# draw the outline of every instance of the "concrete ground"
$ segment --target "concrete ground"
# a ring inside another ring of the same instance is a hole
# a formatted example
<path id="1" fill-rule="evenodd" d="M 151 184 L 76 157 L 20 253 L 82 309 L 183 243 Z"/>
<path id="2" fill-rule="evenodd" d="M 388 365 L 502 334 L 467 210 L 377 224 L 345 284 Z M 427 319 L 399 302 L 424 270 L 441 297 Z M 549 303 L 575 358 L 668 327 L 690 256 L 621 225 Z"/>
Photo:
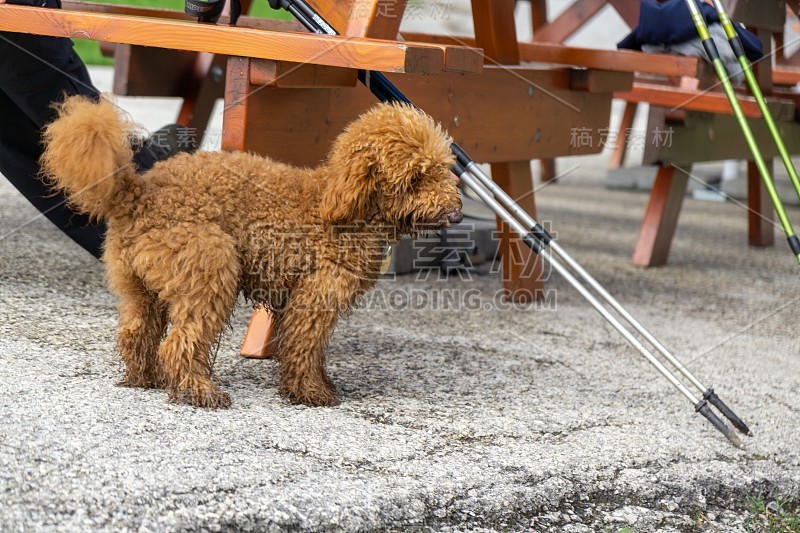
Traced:
<path id="1" fill-rule="evenodd" d="M 447 529 L 638 530 L 742 529 L 749 495 L 800 497 L 800 362 L 795 309 L 799 305 L 797 268 L 782 241 L 775 249 L 756 250 L 746 246 L 746 213 L 737 205 L 686 200 L 669 267 L 645 270 L 630 267 L 629 258 L 647 195 L 604 188 L 604 167 L 587 158 L 560 162 L 574 172 L 537 192 L 542 220 L 551 221 L 561 242 L 645 323 L 745 418 L 755 432 L 743 451 L 731 447 L 560 278 L 551 276 L 547 303 L 525 309 L 500 301 L 498 273 L 467 279 L 407 276 L 381 282 L 363 307 L 336 331 L 329 349 L 329 369 L 341 392 L 341 406 L 322 409 L 291 406 L 276 394 L 275 362 L 244 360 L 237 355 L 249 310 L 240 306 L 220 346 L 214 374 L 235 401 L 232 409 L 212 412 L 167 403 L 165 393 L 115 387 L 122 373 L 114 353 L 115 303 L 104 287 L 102 266 L 58 233 L 4 182 L 0 182 L 0 525 L 1 531 L 115 529 L 150 531 L 212 529 Z M 135 116 L 154 103 L 126 100 Z"/>
<path id="2" fill-rule="evenodd" d="M 509 305 L 499 298 L 500 274 L 440 279 L 436 272 L 382 281 L 360 309 L 337 329 L 329 348 L 329 369 L 343 400 L 338 407 L 316 409 L 289 405 L 276 394 L 275 362 L 244 360 L 237 355 L 250 309 L 240 305 L 219 347 L 214 375 L 235 401 L 230 410 L 208 411 L 167 403 L 165 392 L 116 388 L 122 372 L 114 352 L 115 303 L 104 287 L 102 266 L 67 240 L 0 179 L 0 530 L 367 530 L 374 529 L 610 531 L 744 530 L 749 496 L 800 498 L 800 342 L 797 337 L 798 269 L 781 238 L 775 248 L 756 250 L 746 245 L 746 212 L 736 205 L 686 199 L 669 266 L 643 271 L 628 262 L 647 197 L 646 193 L 606 189 L 603 157 L 560 160 L 563 179 L 536 192 L 542 220 L 550 222 L 560 241 L 705 382 L 713 386 L 754 429 L 744 451 L 732 447 L 555 273 L 549 278 L 547 302 L 529 307 Z M 151 130 L 173 119 L 176 101 L 124 99 L 120 103 Z M 92 72 L 100 86 L 108 84 L 108 70 Z M 789 213 L 800 224 L 800 209 Z"/>

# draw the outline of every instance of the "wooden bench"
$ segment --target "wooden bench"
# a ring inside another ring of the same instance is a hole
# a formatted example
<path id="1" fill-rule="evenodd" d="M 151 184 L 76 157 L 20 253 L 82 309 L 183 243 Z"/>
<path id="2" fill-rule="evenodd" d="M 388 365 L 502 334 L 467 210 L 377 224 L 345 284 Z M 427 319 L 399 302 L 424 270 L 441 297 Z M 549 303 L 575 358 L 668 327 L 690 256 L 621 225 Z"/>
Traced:
<path id="1" fill-rule="evenodd" d="M 672 64 L 668 60 L 677 56 L 649 54 L 640 61 L 625 57 L 623 51 L 588 51 L 577 56 L 605 57 L 611 62 L 618 60 L 634 67 L 637 74 L 632 90 L 615 94 L 626 103 L 620 126 L 614 138 L 619 140 L 611 155 L 610 168 L 620 168 L 626 155 L 627 133 L 631 129 L 638 105 L 645 102 L 652 107 L 645 136 L 649 139 L 669 131 L 669 145 L 645 142 L 644 164 L 658 164 L 658 171 L 633 254 L 633 264 L 644 267 L 662 265 L 666 263 L 688 181 L 687 175 L 675 168 L 691 171 L 692 162 L 748 158 L 749 152 L 739 128 L 733 119 L 730 103 L 718 87 L 712 69 L 694 58 L 680 58 L 680 63 Z M 800 53 L 788 58 L 778 54 L 779 67 L 773 70 L 767 61 L 757 67 L 759 80 L 791 153 L 800 153 L 800 139 L 798 105 L 800 98 L 787 90 L 800 82 L 800 70 L 791 67 L 800 64 Z M 798 14 L 800 0 L 788 0 L 787 5 L 782 2 L 760 3 L 729 1 L 727 6 L 735 21 L 743 21 L 763 39 L 767 58 L 772 52 L 772 36 L 776 36 L 780 48 L 786 13 Z M 548 41 L 563 42 L 586 24 L 607 4 L 593 0 L 576 0 L 553 21 L 547 22 L 534 15 L 534 43 Z M 774 213 L 755 167 L 752 162 L 748 167 L 749 242 L 756 247 L 774 244 Z M 778 154 L 765 127 L 755 100 L 740 89 L 739 96 L 765 157 L 772 158 Z M 639 2 L 608 2 L 632 29 L 638 24 Z M 575 56 L 569 50 L 553 43 L 553 53 Z M 529 55 L 533 60 L 546 54 L 532 49 Z"/>

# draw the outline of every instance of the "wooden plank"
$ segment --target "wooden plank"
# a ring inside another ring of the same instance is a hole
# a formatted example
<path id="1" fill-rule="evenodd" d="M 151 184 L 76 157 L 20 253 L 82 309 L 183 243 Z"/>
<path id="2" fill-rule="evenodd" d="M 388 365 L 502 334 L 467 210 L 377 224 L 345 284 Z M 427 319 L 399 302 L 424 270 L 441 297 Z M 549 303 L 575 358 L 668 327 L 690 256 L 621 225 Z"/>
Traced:
<path id="1" fill-rule="evenodd" d="M 742 23 L 749 27 L 777 32 L 783 31 L 786 19 L 786 4 L 784 0 L 762 1 L 756 2 L 749 0 L 730 0 L 728 3 L 728 12 L 730 13 L 732 20 Z"/>
<path id="2" fill-rule="evenodd" d="M 800 69 L 796 68 L 778 67 L 773 70 L 773 82 L 775 85 L 788 86 L 793 86 L 800 83 Z"/>
<path id="3" fill-rule="evenodd" d="M 701 111 L 710 113 L 732 115 L 733 113 L 730 103 L 724 93 L 697 91 L 653 84 L 635 83 L 632 91 L 615 93 L 615 97 L 634 103 L 647 103 L 656 106 L 674 109 Z M 776 120 L 792 120 L 795 110 L 795 103 L 788 100 L 768 99 L 770 105 Z M 739 101 L 746 117 L 761 117 L 759 108 L 755 100 L 750 97 L 740 96 Z"/>
<path id="4" fill-rule="evenodd" d="M 640 6 L 640 0 L 609 0 L 609 2 L 616 10 L 620 16 L 631 29 L 635 28 L 639 24 Z"/>
<path id="5" fill-rule="evenodd" d="M 397 35 L 406 5 L 406 0 L 341 0 L 333 2 L 329 0 L 307 0 L 308 5 L 312 7 L 317 13 L 342 35 L 362 37 L 385 38 L 393 39 Z"/>
<path id="6" fill-rule="evenodd" d="M 628 141 L 628 131 L 632 128 L 636 112 L 638 108 L 638 104 L 626 102 L 623 114 L 616 138 L 616 143 L 613 147 L 609 163 L 609 169 L 620 169 L 623 165 L 627 151 Z"/>
<path id="7" fill-rule="evenodd" d="M 660 141 L 657 147 L 652 142 L 658 132 L 651 130 L 647 132 L 643 164 L 650 164 L 661 162 L 693 162 L 716 161 L 728 159 L 745 159 L 752 156 L 735 118 L 728 115 L 687 112 L 684 124 L 670 123 L 661 126 Z M 778 157 L 777 151 L 764 119 L 747 119 L 764 158 Z M 800 122 L 780 122 L 776 124 L 790 154 L 800 154 Z"/>
<path id="8" fill-rule="evenodd" d="M 530 302 L 544 297 L 544 287 L 542 261 L 531 251 L 499 216 L 497 222 L 500 233 L 500 250 L 503 278 L 503 287 L 506 297 L 517 302 Z M 471 0 L 477 45 L 485 49 L 486 57 L 493 62 L 507 65 L 516 64 L 520 61 L 514 16 L 515 0 Z M 492 165 L 492 176 L 496 183 L 507 193 L 518 202 L 523 209 L 536 219 L 536 213 L 530 157 L 501 159 Z M 530 99 L 536 96 L 535 86 L 516 82 L 517 87 L 521 90 L 527 90 Z M 516 121 L 512 119 L 502 123 L 507 128 Z M 508 138 L 512 132 L 508 131 L 502 138 Z M 460 121 L 453 124 L 460 129 Z"/>
<path id="9" fill-rule="evenodd" d="M 176 123 L 185 124 L 196 137 L 197 145 L 200 146 L 217 100 L 224 96 L 225 84 L 225 71 L 227 63 L 227 56 L 207 54 L 202 53 L 198 59 L 198 63 L 196 67 L 196 82 L 190 90 L 183 95 L 184 100 Z"/>
<path id="10" fill-rule="evenodd" d="M 256 85 L 266 85 L 274 87 L 293 88 L 319 88 L 352 87 L 358 84 L 357 70 L 309 64 L 301 64 L 277 61 L 257 59 L 251 61 L 251 84 Z"/>
<path id="11" fill-rule="evenodd" d="M 527 62 L 567 65 L 618 72 L 633 72 L 680 77 L 687 76 L 694 77 L 699 75 L 701 62 L 698 58 L 664 54 L 654 54 L 625 50 L 602 50 L 569 46 L 549 43 L 518 43 L 520 61 Z M 410 42 L 431 42 L 468 47 L 475 47 L 475 40 L 471 38 L 422 34 L 413 32 L 406 32 L 402 35 Z"/>
<path id="12" fill-rule="evenodd" d="M 215 25 L 193 24 L 175 20 L 166 20 L 96 13 L 89 13 L 11 5 L 0 5 L 0 30 L 63 37 L 79 38 L 193 51 L 202 51 L 228 55 L 272 59 L 392 72 L 410 72 L 431 74 L 441 72 L 444 60 L 441 50 L 413 46 L 404 43 L 297 33 L 277 32 Z"/>
<path id="13" fill-rule="evenodd" d="M 774 221 L 775 215 L 774 208 L 764 185 L 757 167 L 753 161 L 748 161 L 747 185 L 748 189 L 748 240 L 750 245 L 760 247 L 773 246 L 775 242 L 775 230 Z M 774 160 L 769 158 L 766 162 L 772 175 L 774 168 Z"/>
<path id="14" fill-rule="evenodd" d="M 549 63 L 580 66 L 602 70 L 625 72 L 635 72 L 655 74 L 666 76 L 696 76 L 699 71 L 699 60 L 695 58 L 665 54 L 650 54 L 642 52 L 623 50 L 601 50 L 566 46 L 557 44 L 543 43 L 519 43 L 521 61 Z"/>
<path id="15" fill-rule="evenodd" d="M 493 61 L 502 64 L 516 64 L 520 63 L 520 58 L 517 40 L 514 13 L 515 4 L 514 0 L 471 0 L 472 10 L 475 27 L 476 42 L 479 47 L 484 49 L 485 55 Z"/>
<path id="16" fill-rule="evenodd" d="M 633 85 L 634 73 L 623 73 L 599 70 L 579 69 L 571 70 L 570 88 L 595 93 L 611 93 L 623 91 L 630 89 Z"/>
<path id="17" fill-rule="evenodd" d="M 547 0 L 530 0 L 531 4 L 532 24 L 532 28 L 534 33 L 542 27 L 548 24 L 548 17 Z"/>
<path id="18" fill-rule="evenodd" d="M 62 8 L 66 10 L 86 12 L 114 14 L 180 20 L 195 22 L 198 20 L 186 14 L 182 11 L 167 9 L 133 6 L 121 4 L 110 4 L 71 0 L 62 0 Z M 295 31 L 302 32 L 306 31 L 299 22 L 292 20 L 269 19 L 245 16 L 241 16 L 236 24 L 241 27 L 253 28 L 274 31 Z M 229 17 L 223 13 L 217 24 L 226 25 L 230 23 Z"/>
<path id="19" fill-rule="evenodd" d="M 500 250 L 504 295 L 515 302 L 530 302 L 544 297 L 543 263 L 541 259 L 521 241 L 515 233 L 498 217 L 497 221 L 500 234 Z M 533 180 L 530 161 L 496 163 L 491 165 L 492 179 L 528 213 L 536 219 L 535 196 L 533 192 Z"/>
<path id="20" fill-rule="evenodd" d="M 181 97 L 191 90 L 196 67 L 197 53 L 186 51 L 116 44 L 114 71 L 114 93 L 119 95 L 165 97 Z"/>
<path id="21" fill-rule="evenodd" d="M 539 42 L 562 43 L 580 29 L 584 24 L 601 10 L 608 3 L 603 0 L 577 0 L 561 13 L 557 18 L 534 33 L 534 42 Z"/>
<path id="22" fill-rule="evenodd" d="M 499 162 L 538 159 L 562 156 L 595 154 L 601 151 L 599 130 L 608 126 L 612 95 L 570 90 L 570 69 L 539 69 L 487 66 L 481 76 L 463 76 L 449 73 L 436 76 L 388 75 L 390 79 L 420 107 L 435 117 L 478 162 Z M 325 157 L 332 141 L 346 123 L 376 103 L 375 99 L 364 87 L 329 90 L 264 88 L 249 98 L 258 113 L 251 113 L 247 126 L 250 137 L 248 148 L 296 165 L 315 165 Z M 577 131 L 590 131 L 589 139 L 576 140 Z"/>
<path id="23" fill-rule="evenodd" d="M 649 200 L 633 255 L 632 261 L 635 266 L 644 267 L 660 266 L 666 264 L 688 182 L 688 176 L 682 172 L 678 171 L 671 165 L 662 165 L 659 169 Z"/>
<path id="24" fill-rule="evenodd" d="M 248 119 L 248 113 L 251 100 L 250 65 L 251 60 L 247 58 L 235 57 L 229 57 L 227 62 L 226 77 L 226 82 L 223 117 L 223 123 L 222 150 L 229 151 L 243 151 L 247 149 L 246 138 Z"/>

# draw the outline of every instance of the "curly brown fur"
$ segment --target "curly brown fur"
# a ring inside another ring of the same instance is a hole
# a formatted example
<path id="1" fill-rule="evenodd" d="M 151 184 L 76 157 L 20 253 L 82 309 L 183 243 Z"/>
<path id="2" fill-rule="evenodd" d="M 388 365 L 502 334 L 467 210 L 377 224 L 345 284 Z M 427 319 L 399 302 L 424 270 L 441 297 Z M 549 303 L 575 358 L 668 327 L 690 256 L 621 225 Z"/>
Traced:
<path id="1" fill-rule="evenodd" d="M 336 391 L 324 368 L 324 350 L 335 325 L 376 282 L 384 248 L 405 234 L 460 221 L 460 199 L 449 169 L 453 162 L 448 139 L 431 118 L 408 106 L 378 105 L 348 126 L 336 141 L 326 162 L 315 169 L 301 169 L 248 153 L 201 153 L 177 156 L 138 176 L 130 166 L 130 126 L 107 100 L 96 103 L 77 97 L 60 106 L 58 119 L 47 128 L 43 167 L 57 189 L 65 190 L 76 209 L 107 221 L 108 230 L 104 252 L 109 287 L 119 300 L 118 349 L 126 367 L 123 385 L 167 388 L 171 400 L 212 408 L 230 406 L 230 397 L 217 389 L 210 377 L 209 351 L 229 319 L 238 293 L 274 309 L 281 392 L 294 402 L 318 406 L 336 403 Z"/>

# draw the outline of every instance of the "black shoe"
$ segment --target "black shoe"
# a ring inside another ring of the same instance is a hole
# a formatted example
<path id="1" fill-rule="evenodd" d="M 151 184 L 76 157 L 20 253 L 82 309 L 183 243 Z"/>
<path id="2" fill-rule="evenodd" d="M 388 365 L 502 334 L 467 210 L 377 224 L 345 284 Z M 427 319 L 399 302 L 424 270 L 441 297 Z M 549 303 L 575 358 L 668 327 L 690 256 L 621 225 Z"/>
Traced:
<path id="1" fill-rule="evenodd" d="M 134 141 L 134 161 L 138 172 L 145 172 L 154 166 L 157 162 L 166 160 L 181 153 L 191 153 L 197 150 L 196 130 L 175 124 L 170 124 L 159 129 L 146 139 Z"/>

